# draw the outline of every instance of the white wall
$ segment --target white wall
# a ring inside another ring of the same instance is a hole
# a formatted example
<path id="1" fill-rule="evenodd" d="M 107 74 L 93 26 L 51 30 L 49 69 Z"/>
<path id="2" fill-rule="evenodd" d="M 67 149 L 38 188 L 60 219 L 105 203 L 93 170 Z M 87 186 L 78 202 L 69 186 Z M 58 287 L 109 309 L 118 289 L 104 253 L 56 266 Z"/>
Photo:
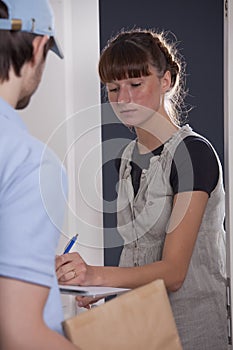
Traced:
<path id="1" fill-rule="evenodd" d="M 102 177 L 101 166 L 101 131 L 100 98 L 100 88 L 97 69 L 99 54 L 99 16 L 97 0 L 50 0 L 54 10 L 57 36 L 63 50 L 65 59 L 61 61 L 53 52 L 49 53 L 43 79 L 37 93 L 33 96 L 30 106 L 21 114 L 31 133 L 52 147 L 67 167 L 69 179 L 69 203 L 70 209 L 67 215 L 67 222 L 57 252 L 61 253 L 68 239 L 75 233 L 79 233 L 78 244 L 73 250 L 77 249 L 89 263 L 103 265 L 103 259 Z"/>
<path id="2" fill-rule="evenodd" d="M 79 252 L 88 263 L 102 266 L 104 262 L 103 253 L 103 227 L 102 204 L 102 175 L 101 166 L 102 162 L 101 137 L 100 90 L 97 68 L 99 53 L 99 17 L 98 0 L 50 0 L 54 10 L 57 36 L 63 50 L 65 59 L 61 60 L 51 52 L 48 56 L 46 67 L 42 82 L 29 107 L 21 113 L 23 118 L 32 134 L 50 146 L 57 154 L 64 163 L 67 169 L 69 181 L 69 188 L 67 216 L 57 253 L 61 254 L 68 240 L 75 233 L 79 233 L 78 244 L 71 250 Z M 65 319 L 81 311 L 76 304 L 73 296 L 62 295 L 63 309 Z"/>
<path id="3" fill-rule="evenodd" d="M 60 60 L 54 53 L 49 53 L 42 81 L 37 91 L 33 97 L 28 108 L 22 111 L 21 114 L 31 133 L 43 141 L 46 142 L 56 128 L 66 117 L 66 103 L 64 98 L 65 94 L 65 68 L 66 60 Z M 53 0 L 51 2 L 55 11 L 56 22 L 60 25 L 56 25 L 57 31 L 57 36 L 63 48 L 65 43 L 64 30 L 63 1 Z M 66 139 L 62 139 L 60 149 L 58 144 L 55 150 L 59 157 L 66 144 Z"/>

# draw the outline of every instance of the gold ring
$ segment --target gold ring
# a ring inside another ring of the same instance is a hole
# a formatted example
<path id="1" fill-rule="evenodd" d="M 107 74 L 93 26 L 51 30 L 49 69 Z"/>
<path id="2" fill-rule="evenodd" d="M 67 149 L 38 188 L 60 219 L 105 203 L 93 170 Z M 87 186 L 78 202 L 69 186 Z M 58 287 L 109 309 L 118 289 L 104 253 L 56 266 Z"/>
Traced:
<path id="1" fill-rule="evenodd" d="M 72 270 L 74 274 L 74 277 L 72 278 L 76 278 L 77 277 L 76 272 L 75 270 Z"/>

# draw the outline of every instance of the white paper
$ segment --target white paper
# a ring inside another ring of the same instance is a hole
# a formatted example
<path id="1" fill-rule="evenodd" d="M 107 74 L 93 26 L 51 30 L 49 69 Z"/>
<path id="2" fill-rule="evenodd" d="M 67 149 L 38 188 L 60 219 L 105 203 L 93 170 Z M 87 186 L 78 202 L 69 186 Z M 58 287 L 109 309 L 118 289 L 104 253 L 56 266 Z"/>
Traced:
<path id="1" fill-rule="evenodd" d="M 126 292 L 130 290 L 131 289 L 123 288 L 104 287 L 98 286 L 88 286 L 68 285 L 59 285 L 60 292 L 63 294 L 83 295 L 84 296 L 97 297 L 121 294 Z"/>

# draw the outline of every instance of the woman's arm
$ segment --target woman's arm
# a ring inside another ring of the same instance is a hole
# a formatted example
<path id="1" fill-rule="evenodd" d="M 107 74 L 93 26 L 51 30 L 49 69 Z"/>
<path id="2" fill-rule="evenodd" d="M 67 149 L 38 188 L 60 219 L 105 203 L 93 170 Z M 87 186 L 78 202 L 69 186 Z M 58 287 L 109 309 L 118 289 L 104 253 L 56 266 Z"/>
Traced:
<path id="1" fill-rule="evenodd" d="M 167 232 L 161 261 L 157 261 L 153 263 L 138 267 L 109 267 L 93 266 L 87 265 L 77 252 L 57 257 L 57 276 L 60 283 L 69 284 L 110 286 L 115 287 L 135 288 L 160 278 L 163 279 L 168 290 L 173 292 L 179 289 L 182 285 L 185 279 L 196 240 L 208 199 L 208 194 L 201 191 L 189 192 L 178 193 L 174 198 L 173 208 Z"/>

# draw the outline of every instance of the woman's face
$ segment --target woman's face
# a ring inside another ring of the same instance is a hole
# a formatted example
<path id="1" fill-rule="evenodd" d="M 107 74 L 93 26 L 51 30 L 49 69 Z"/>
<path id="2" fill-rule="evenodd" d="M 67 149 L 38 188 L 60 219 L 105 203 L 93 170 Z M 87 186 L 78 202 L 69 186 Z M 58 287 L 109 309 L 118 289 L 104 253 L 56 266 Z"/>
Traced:
<path id="1" fill-rule="evenodd" d="M 155 111 L 163 114 L 163 95 L 170 87 L 170 73 L 166 72 L 162 78 L 158 78 L 157 72 L 154 67 L 150 66 L 151 75 L 137 78 L 131 78 L 113 81 L 106 84 L 109 101 L 118 118 L 127 126 L 139 126 L 143 124 L 154 115 Z"/>

